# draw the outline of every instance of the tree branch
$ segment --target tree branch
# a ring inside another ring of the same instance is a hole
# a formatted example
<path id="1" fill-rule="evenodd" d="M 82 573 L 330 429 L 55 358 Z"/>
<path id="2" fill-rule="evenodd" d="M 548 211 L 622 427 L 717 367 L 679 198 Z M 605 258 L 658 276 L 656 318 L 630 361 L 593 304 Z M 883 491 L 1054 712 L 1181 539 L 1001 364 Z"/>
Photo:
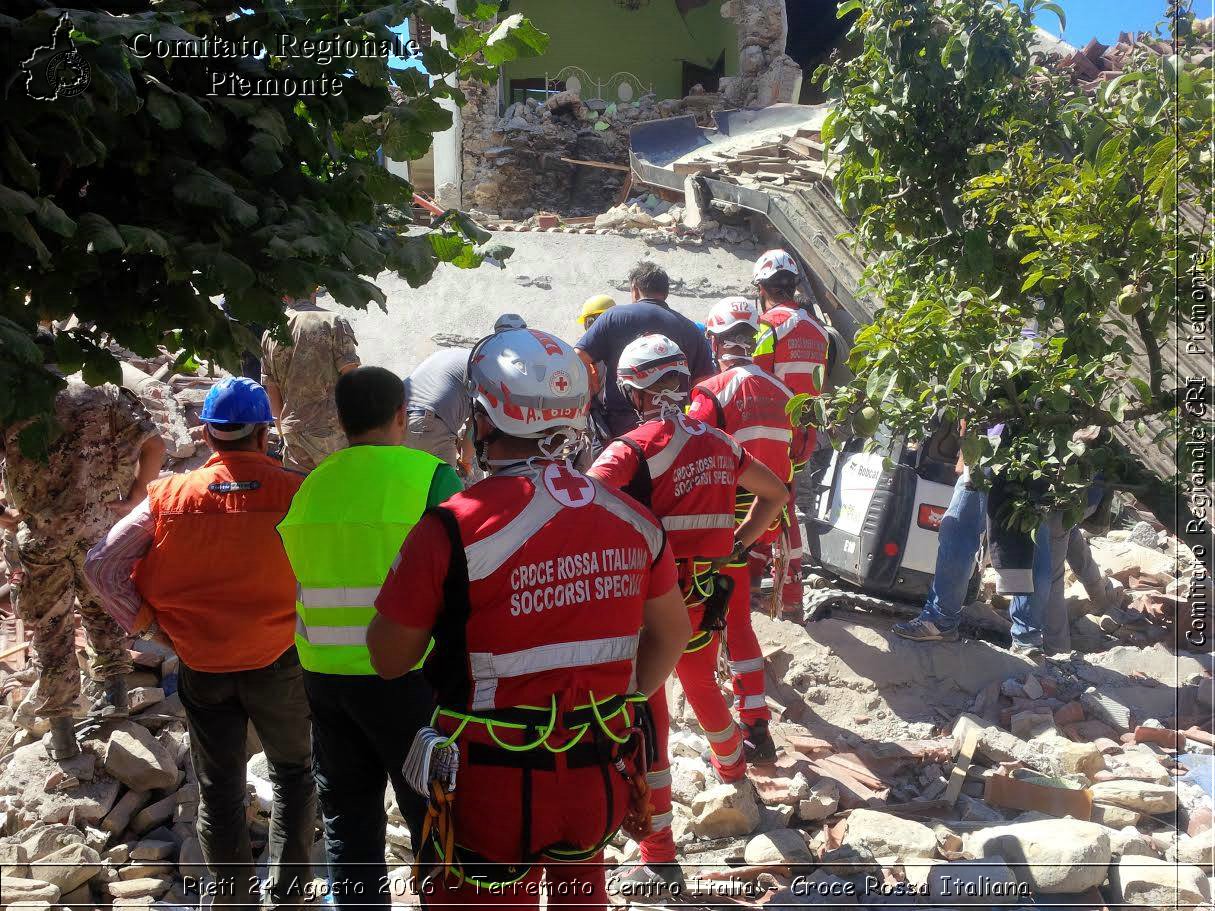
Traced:
<path id="1" fill-rule="evenodd" d="M 1109 413 L 1098 408 L 1078 405 L 1070 412 L 1041 415 L 1034 420 L 1035 425 L 1046 427 L 1095 425 L 1100 426 L 1116 426 L 1168 411 L 1184 404 L 1185 389 L 1180 387 L 1171 391 L 1155 396 L 1148 402 L 1138 407 L 1125 411 L 1122 420 L 1118 420 Z M 1013 409 L 1007 409 L 991 416 L 986 420 L 993 424 L 1008 421 L 1022 416 Z"/>
<path id="2" fill-rule="evenodd" d="M 1159 396 L 1163 380 L 1163 368 L 1159 344 L 1153 332 L 1145 309 L 1140 309 L 1134 316 L 1135 323 L 1144 344 L 1149 364 L 1149 384 L 1153 397 Z"/>

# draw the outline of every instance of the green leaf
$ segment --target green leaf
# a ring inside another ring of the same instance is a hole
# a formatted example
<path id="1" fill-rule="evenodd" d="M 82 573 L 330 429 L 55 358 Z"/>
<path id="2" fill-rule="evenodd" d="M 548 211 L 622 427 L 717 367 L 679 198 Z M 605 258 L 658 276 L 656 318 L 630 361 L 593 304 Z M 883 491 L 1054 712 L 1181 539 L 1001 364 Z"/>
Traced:
<path id="1" fill-rule="evenodd" d="M 958 388 L 967 365 L 964 362 L 955 366 L 949 375 L 946 384 L 946 392 L 952 394 Z"/>
<path id="2" fill-rule="evenodd" d="M 120 224 L 117 229 L 124 242 L 126 253 L 151 253 L 163 257 L 168 257 L 171 253 L 171 248 L 167 240 L 159 233 L 153 230 L 139 226 Z"/>
<path id="3" fill-rule="evenodd" d="M 85 382 L 92 386 L 96 386 L 108 383 L 121 386 L 122 382 L 122 376 L 121 365 L 115 356 L 107 349 L 95 347 L 86 352 L 82 375 Z"/>
<path id="4" fill-rule="evenodd" d="M 84 245 L 87 250 L 96 253 L 106 253 L 124 249 L 124 242 L 120 234 L 109 220 L 98 214 L 89 212 L 82 215 L 77 219 L 78 229 L 76 233 L 76 240 Z"/>
<path id="5" fill-rule="evenodd" d="M 836 11 L 836 18 L 842 19 L 855 10 L 858 10 L 862 8 L 861 0 L 847 0 L 839 4 Z"/>
<path id="6" fill-rule="evenodd" d="M 1040 270 L 1036 270 L 1026 277 L 1021 286 L 1020 291 L 1024 292 L 1029 290 L 1036 286 L 1042 279 L 1044 275 L 1044 271 Z"/>
<path id="7" fill-rule="evenodd" d="M 183 120 L 180 108 L 167 92 L 157 89 L 151 89 L 147 95 L 146 102 L 148 113 L 163 130 L 177 130 L 182 124 Z"/>
<path id="8" fill-rule="evenodd" d="M 1059 22 L 1061 32 L 1066 29 L 1066 17 L 1063 9 L 1058 3 L 1052 2 L 1042 2 L 1035 5 L 1035 11 L 1040 10 L 1046 10 L 1055 14 Z"/>
<path id="9" fill-rule="evenodd" d="M 520 13 L 516 13 L 505 18 L 491 33 L 486 40 L 483 54 L 488 64 L 496 66 L 521 57 L 532 57 L 542 55 L 548 46 L 549 38 Z"/>
<path id="10" fill-rule="evenodd" d="M 72 237 L 77 229 L 77 224 L 58 206 L 48 198 L 40 198 L 36 200 L 34 215 L 35 220 L 42 226 L 63 237 Z"/>

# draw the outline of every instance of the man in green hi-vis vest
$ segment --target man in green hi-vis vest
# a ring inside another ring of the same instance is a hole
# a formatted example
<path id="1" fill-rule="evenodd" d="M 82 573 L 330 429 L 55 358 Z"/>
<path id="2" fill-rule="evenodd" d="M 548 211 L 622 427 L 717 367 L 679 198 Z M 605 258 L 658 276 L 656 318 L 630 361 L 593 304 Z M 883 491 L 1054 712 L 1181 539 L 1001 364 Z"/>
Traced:
<path id="1" fill-rule="evenodd" d="M 417 729 L 428 723 L 434 698 L 419 669 L 393 680 L 380 679 L 372 668 L 365 638 L 377 594 L 403 541 L 427 508 L 437 505 L 462 488 L 455 471 L 433 455 L 404 447 L 406 420 L 402 382 L 394 373 L 380 367 L 361 367 L 340 377 L 335 390 L 337 413 L 350 445 L 325 458 L 306 478 L 278 528 L 297 579 L 295 639 L 312 714 L 314 765 L 324 821 L 335 905 L 389 908 L 384 854 L 386 829 L 385 788 L 390 781 L 415 843 L 420 839 L 426 801 L 403 782 L 401 768 Z"/>

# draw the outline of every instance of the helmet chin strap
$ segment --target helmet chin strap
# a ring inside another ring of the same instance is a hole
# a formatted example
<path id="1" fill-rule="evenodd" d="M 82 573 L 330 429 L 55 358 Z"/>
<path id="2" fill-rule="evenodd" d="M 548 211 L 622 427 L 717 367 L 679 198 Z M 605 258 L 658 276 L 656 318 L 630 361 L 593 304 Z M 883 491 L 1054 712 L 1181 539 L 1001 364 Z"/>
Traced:
<path id="1" fill-rule="evenodd" d="M 578 433 L 570 429 L 558 429 L 539 440 L 537 446 L 539 454 L 523 459 L 490 459 L 487 452 L 488 446 L 505 435 L 497 427 L 484 439 L 474 439 L 474 449 L 479 468 L 488 474 L 497 474 L 516 467 L 523 466 L 532 470 L 539 461 L 560 461 L 570 464 L 588 444 L 588 438 L 585 433 Z"/>
<path id="2" fill-rule="evenodd" d="M 652 403 L 658 407 L 651 407 L 646 416 L 655 414 L 661 419 L 673 418 L 682 413 L 683 406 L 687 399 L 687 394 L 681 390 L 664 390 L 652 395 Z"/>

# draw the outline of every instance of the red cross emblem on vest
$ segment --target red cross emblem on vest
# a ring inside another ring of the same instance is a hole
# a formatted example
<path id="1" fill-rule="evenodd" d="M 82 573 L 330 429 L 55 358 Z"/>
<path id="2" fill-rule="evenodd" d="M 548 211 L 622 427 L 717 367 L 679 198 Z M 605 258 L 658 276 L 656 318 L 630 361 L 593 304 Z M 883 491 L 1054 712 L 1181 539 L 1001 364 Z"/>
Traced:
<path id="1" fill-rule="evenodd" d="M 558 503 L 567 507 L 579 507 L 587 505 L 593 501 L 595 489 L 593 484 L 583 476 L 571 470 L 564 464 L 548 464 L 544 470 L 543 479 L 546 488 Z"/>

